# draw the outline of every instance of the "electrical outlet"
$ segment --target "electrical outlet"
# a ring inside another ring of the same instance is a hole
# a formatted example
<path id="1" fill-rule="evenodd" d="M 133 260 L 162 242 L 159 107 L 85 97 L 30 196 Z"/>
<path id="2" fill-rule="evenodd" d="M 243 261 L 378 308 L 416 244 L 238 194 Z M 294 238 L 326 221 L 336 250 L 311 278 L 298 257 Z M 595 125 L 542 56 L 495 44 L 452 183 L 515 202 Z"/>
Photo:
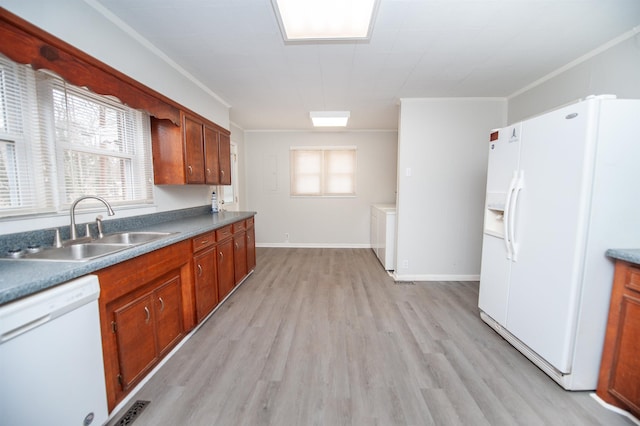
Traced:
<path id="1" fill-rule="evenodd" d="M 403 260 L 402 263 L 402 268 L 404 269 L 408 269 L 409 267 L 409 261 L 407 260 Z"/>
<path id="2" fill-rule="evenodd" d="M 285 242 L 289 242 L 289 233 L 285 233 L 284 235 L 285 239 Z"/>

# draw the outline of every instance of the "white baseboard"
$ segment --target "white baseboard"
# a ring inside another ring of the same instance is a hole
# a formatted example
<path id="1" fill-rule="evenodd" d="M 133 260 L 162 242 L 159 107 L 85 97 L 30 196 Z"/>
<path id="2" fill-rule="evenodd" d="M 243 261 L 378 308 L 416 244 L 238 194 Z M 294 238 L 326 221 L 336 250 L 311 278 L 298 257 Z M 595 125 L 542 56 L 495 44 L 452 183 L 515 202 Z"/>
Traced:
<path id="1" fill-rule="evenodd" d="M 480 281 L 480 275 L 478 274 L 461 275 L 449 274 L 401 274 L 396 271 L 395 270 L 392 274 L 393 279 L 396 281 Z"/>
<path id="2" fill-rule="evenodd" d="M 371 244 L 345 243 L 296 243 L 287 242 L 283 243 L 256 243 L 256 247 L 286 248 L 371 248 Z"/>
<path id="3" fill-rule="evenodd" d="M 595 399 L 598 403 L 607 409 L 617 413 L 628 418 L 635 424 L 640 426 L 640 419 L 635 417 L 629 412 L 618 407 L 612 405 L 608 403 L 603 400 L 595 393 L 590 393 L 591 397 Z"/>

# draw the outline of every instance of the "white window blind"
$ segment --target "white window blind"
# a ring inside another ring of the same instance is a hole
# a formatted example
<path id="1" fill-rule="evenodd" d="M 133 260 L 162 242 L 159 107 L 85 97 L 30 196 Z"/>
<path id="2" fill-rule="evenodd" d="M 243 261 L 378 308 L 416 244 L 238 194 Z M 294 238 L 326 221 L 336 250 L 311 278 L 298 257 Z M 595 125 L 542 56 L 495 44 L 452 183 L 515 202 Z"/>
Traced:
<path id="1" fill-rule="evenodd" d="M 290 147 L 290 195 L 295 196 L 356 196 L 356 147 Z"/>
<path id="2" fill-rule="evenodd" d="M 67 84 L 59 78 L 0 57 L 1 80 L 0 94 L 0 216 L 13 216 L 27 214 L 64 211 L 79 195 L 101 195 L 113 205 L 134 205 L 152 203 L 152 178 L 149 118 L 146 113 L 134 110 L 109 97 L 96 95 L 87 90 Z"/>
<path id="3" fill-rule="evenodd" d="M 4 57 L 0 57 L 0 212 L 4 215 L 7 211 L 15 214 L 36 212 L 39 206 L 45 205 L 51 197 L 51 192 L 46 190 L 42 176 L 37 176 L 36 168 L 47 168 L 42 163 L 52 157 L 52 153 L 46 151 L 46 146 L 29 144 L 30 139 L 39 139 L 39 129 L 35 77 L 29 68 L 14 63 Z"/>

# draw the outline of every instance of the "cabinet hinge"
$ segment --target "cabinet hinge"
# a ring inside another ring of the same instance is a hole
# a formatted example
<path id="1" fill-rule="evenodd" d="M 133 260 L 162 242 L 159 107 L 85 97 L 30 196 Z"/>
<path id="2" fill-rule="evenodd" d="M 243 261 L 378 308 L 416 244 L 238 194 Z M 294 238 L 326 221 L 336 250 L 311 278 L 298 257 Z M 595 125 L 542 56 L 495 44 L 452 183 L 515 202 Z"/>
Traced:
<path id="1" fill-rule="evenodd" d="M 112 327 L 112 332 L 115 333 L 117 332 L 117 325 L 115 321 L 112 321 L 111 325 Z"/>

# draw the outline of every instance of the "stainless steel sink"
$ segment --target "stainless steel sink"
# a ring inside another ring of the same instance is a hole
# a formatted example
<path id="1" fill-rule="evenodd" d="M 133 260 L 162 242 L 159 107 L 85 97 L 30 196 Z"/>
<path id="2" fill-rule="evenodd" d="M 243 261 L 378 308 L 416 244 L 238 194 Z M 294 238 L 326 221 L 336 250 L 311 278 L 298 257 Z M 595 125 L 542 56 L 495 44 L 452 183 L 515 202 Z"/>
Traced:
<path id="1" fill-rule="evenodd" d="M 120 233 L 117 233 L 105 235 L 104 237 L 91 241 L 92 244 L 117 244 L 136 245 L 146 243 L 172 234 L 171 233 L 157 232 L 124 232 Z"/>
<path id="2" fill-rule="evenodd" d="M 57 248 L 46 248 L 40 251 L 32 253 L 24 253 L 14 259 L 71 262 L 79 262 L 86 261 L 113 253 L 132 247 L 144 244 L 174 234 L 167 232 L 123 232 L 106 235 L 102 238 L 86 241 L 80 241 L 75 244 L 70 244 L 66 242 L 67 245 Z"/>
<path id="3" fill-rule="evenodd" d="M 119 251 L 127 248 L 130 246 L 118 244 L 103 244 L 81 243 L 59 248 L 47 248 L 41 251 L 34 253 L 28 253 L 23 255 L 20 259 L 29 260 L 68 261 L 85 261 Z"/>

